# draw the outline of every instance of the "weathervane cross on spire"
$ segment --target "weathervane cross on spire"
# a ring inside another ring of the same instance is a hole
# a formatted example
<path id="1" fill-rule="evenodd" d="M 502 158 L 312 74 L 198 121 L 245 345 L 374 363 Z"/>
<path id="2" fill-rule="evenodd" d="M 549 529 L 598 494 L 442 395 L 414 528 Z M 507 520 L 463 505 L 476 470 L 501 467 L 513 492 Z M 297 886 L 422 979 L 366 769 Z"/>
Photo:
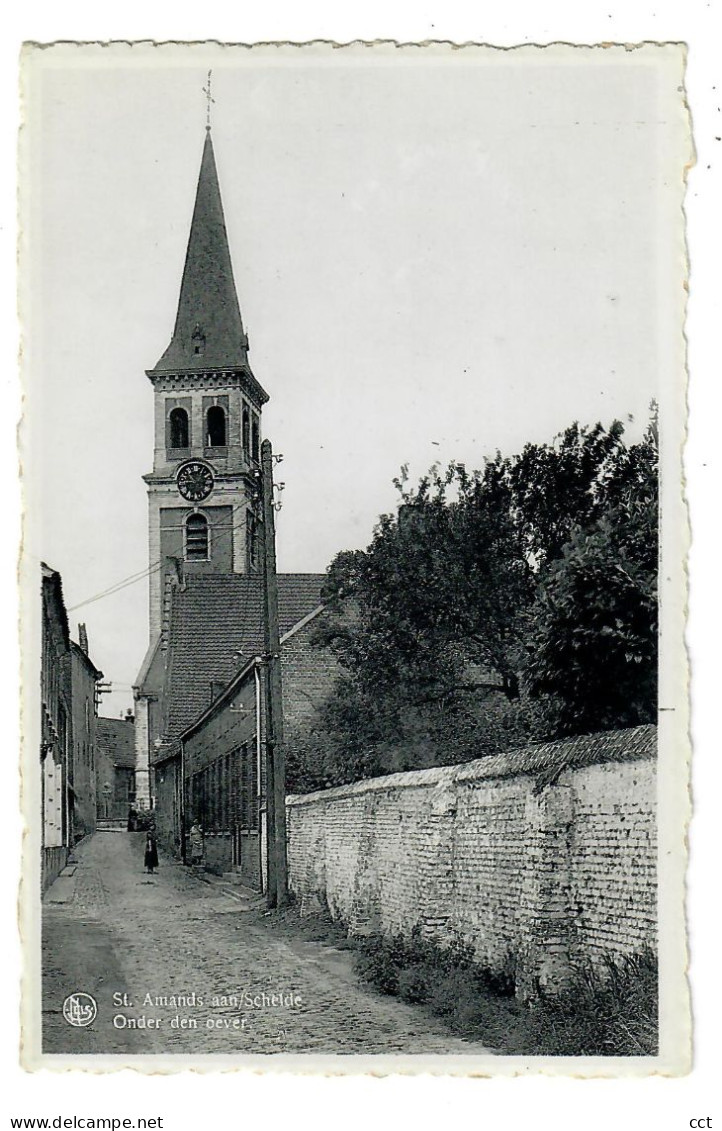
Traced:
<path id="1" fill-rule="evenodd" d="M 209 70 L 207 78 L 207 85 L 202 88 L 207 100 L 207 112 L 206 129 L 210 131 L 211 125 L 211 104 L 216 102 L 215 101 L 212 96 L 212 89 L 211 85 L 212 75 L 212 70 Z"/>

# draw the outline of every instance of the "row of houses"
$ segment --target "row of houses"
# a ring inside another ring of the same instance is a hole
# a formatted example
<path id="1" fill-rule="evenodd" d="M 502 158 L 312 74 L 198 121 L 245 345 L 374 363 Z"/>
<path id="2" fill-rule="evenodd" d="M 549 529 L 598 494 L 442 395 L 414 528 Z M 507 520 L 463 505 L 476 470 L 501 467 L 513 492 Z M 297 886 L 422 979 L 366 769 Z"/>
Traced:
<path id="1" fill-rule="evenodd" d="M 100 685 L 103 675 L 90 658 L 87 632 L 84 624 L 78 625 L 77 642 L 71 638 L 60 573 L 42 562 L 41 711 L 40 773 L 42 814 L 42 891 L 46 889 L 65 866 L 72 848 L 79 840 L 95 831 L 98 821 L 111 816 L 108 810 L 108 798 L 124 790 L 123 816 L 127 814 L 128 800 L 132 797 L 134 768 L 123 778 L 122 762 L 127 762 L 127 750 L 133 755 L 133 719 L 111 720 L 98 717 Z"/>

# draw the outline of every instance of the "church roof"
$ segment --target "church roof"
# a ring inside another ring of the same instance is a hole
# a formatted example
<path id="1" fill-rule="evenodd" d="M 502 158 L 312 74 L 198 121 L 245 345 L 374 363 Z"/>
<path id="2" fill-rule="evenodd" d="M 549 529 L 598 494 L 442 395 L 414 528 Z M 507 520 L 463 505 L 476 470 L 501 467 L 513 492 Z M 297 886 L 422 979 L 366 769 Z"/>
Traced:
<path id="1" fill-rule="evenodd" d="M 188 575 L 183 586 L 172 589 L 165 685 L 163 697 L 163 729 L 165 738 L 171 740 L 181 734 L 209 705 L 211 701 L 250 659 L 264 651 L 261 578 L 239 574 Z M 321 589 L 326 579 L 324 574 L 278 574 L 279 624 L 281 637 L 321 606 Z"/>
<path id="2" fill-rule="evenodd" d="M 247 365 L 248 344 L 242 321 L 235 284 L 211 136 L 208 129 L 205 141 L 172 341 L 149 376 L 174 373 L 237 369 Z"/>

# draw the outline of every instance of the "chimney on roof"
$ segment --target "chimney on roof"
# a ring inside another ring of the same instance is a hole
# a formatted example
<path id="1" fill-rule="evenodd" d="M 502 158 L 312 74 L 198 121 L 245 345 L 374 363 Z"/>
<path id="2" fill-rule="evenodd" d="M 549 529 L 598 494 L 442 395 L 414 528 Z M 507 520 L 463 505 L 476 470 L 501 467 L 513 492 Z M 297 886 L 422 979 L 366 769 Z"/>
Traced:
<path id="1" fill-rule="evenodd" d="M 215 680 L 210 680 L 210 703 L 212 704 L 224 689 L 226 685 L 223 681 Z"/>
<path id="2" fill-rule="evenodd" d="M 164 653 L 167 649 L 168 643 L 171 593 L 172 589 L 184 589 L 185 581 L 182 561 L 178 557 L 168 555 L 164 557 L 163 572 L 163 583 L 160 632 L 161 630 L 161 647 Z"/>
<path id="3" fill-rule="evenodd" d="M 165 559 L 166 567 L 165 565 L 167 582 L 174 587 L 184 588 L 185 584 L 185 573 L 182 559 L 176 556 L 166 555 Z"/>
<path id="4" fill-rule="evenodd" d="M 86 656 L 89 656 L 89 649 L 86 625 L 83 622 L 78 625 L 78 639 L 80 648 Z"/>

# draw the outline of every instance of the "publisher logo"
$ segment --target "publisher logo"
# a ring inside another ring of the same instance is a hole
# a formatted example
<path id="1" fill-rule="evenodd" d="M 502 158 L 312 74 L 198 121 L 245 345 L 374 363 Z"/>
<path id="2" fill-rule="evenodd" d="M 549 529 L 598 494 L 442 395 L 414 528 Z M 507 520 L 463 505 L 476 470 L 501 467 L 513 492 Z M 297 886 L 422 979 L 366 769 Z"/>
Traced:
<path id="1" fill-rule="evenodd" d="M 91 995 L 83 992 L 76 992 L 68 996 L 63 1003 L 63 1015 L 67 1023 L 75 1027 L 86 1027 L 94 1021 L 97 1015 L 97 1002 Z"/>

